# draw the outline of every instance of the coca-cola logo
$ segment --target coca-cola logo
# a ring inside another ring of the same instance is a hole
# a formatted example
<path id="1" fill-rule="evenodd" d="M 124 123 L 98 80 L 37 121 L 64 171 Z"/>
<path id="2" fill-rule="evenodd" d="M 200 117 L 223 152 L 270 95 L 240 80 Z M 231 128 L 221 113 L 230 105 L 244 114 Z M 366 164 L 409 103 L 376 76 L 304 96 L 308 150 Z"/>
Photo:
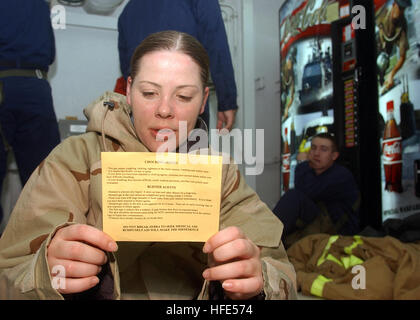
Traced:
<path id="1" fill-rule="evenodd" d="M 387 141 L 385 140 L 383 144 L 383 157 L 384 162 L 389 162 L 401 160 L 401 155 L 402 151 L 401 144 L 401 138 L 399 139 L 392 139 L 391 141 Z"/>
<path id="2" fill-rule="evenodd" d="M 283 156 L 283 163 L 282 161 L 283 166 L 283 170 L 285 171 L 290 169 L 290 154 L 286 154 L 284 155 Z"/>

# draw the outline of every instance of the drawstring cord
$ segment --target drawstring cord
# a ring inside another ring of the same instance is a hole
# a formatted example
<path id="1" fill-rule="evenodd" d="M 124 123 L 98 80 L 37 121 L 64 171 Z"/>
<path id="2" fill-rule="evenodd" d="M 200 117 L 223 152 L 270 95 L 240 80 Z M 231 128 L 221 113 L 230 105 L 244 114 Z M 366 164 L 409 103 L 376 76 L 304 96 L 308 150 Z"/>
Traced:
<path id="1" fill-rule="evenodd" d="M 108 152 L 106 145 L 105 137 L 104 128 L 105 119 L 108 111 L 111 110 L 111 111 L 113 110 L 115 106 L 114 102 L 110 101 L 105 101 L 103 104 L 103 105 L 106 109 L 102 118 L 101 125 L 101 134 L 103 146 L 104 151 L 107 152 Z"/>

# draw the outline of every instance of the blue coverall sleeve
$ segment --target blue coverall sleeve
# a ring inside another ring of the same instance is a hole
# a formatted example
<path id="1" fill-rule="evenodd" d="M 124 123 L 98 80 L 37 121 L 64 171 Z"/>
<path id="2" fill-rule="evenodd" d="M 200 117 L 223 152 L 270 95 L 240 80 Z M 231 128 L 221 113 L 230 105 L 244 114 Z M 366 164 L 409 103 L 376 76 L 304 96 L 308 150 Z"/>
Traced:
<path id="1" fill-rule="evenodd" d="M 295 173 L 295 188 L 301 191 L 305 194 L 312 199 L 317 197 L 321 193 L 322 193 L 325 188 L 325 183 L 314 175 L 312 169 L 309 167 L 308 162 L 304 162 L 296 166 Z"/>
<path id="2" fill-rule="evenodd" d="M 212 80 L 215 86 L 217 97 L 219 111 L 224 111 L 233 109 L 237 109 L 237 92 L 232 62 L 225 28 L 218 0 L 198 0 L 196 6 L 196 13 L 198 29 L 198 39 L 203 45 L 209 54 L 210 62 L 210 69 Z"/>
<path id="3" fill-rule="evenodd" d="M 126 71 L 124 70 L 129 70 L 130 64 L 130 62 L 127 57 L 129 56 L 128 52 L 128 46 L 125 38 L 125 34 L 124 25 L 122 22 L 124 18 L 121 15 L 118 20 L 118 47 L 120 66 L 121 74 L 125 77 L 123 78 L 127 79 L 129 71 L 124 72 Z"/>
<path id="4" fill-rule="evenodd" d="M 303 182 L 304 172 L 303 167 L 304 163 L 300 163 L 296 166 L 294 176 L 294 182 L 295 188 L 299 188 L 299 187 Z"/>
<path id="5" fill-rule="evenodd" d="M 303 192 L 310 198 L 314 200 L 320 200 L 328 196 L 332 191 L 336 190 L 336 186 L 340 185 L 340 181 L 344 179 L 335 173 L 337 170 L 325 172 L 322 176 L 316 176 L 313 172 L 308 163 L 309 162 L 305 162 L 300 164 L 296 167 L 295 174 L 295 188 Z"/>
<path id="6" fill-rule="evenodd" d="M 295 177 L 295 188 L 304 193 L 309 198 L 316 203 L 323 203 L 334 223 L 345 213 L 348 215 L 349 220 L 340 232 L 352 233 L 358 231 L 358 212 L 354 212 L 353 209 L 359 196 L 358 188 L 350 171 L 335 165 L 320 176 L 316 176 L 307 163 L 303 163 L 296 166 Z"/>
<path id="7" fill-rule="evenodd" d="M 49 65 L 53 64 L 55 59 L 56 53 L 56 47 L 54 31 L 53 30 L 52 26 L 51 24 L 50 31 L 50 36 L 51 46 L 50 61 Z"/>

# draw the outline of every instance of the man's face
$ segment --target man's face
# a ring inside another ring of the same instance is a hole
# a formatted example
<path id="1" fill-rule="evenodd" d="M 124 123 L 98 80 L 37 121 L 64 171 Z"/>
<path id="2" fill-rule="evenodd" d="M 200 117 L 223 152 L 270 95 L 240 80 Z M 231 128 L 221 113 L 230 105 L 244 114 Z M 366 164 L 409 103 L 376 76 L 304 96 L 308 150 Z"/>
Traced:
<path id="1" fill-rule="evenodd" d="M 399 7 L 399 6 L 395 1 L 392 6 L 391 12 L 391 16 L 393 20 L 399 20 L 404 13 L 404 9 Z"/>
<path id="2" fill-rule="evenodd" d="M 289 58 L 286 63 L 286 70 L 290 71 L 291 69 L 292 71 L 293 65 L 292 60 L 293 59 Z"/>
<path id="3" fill-rule="evenodd" d="M 334 161 L 338 158 L 339 153 L 333 149 L 333 143 L 329 139 L 316 137 L 312 140 L 311 144 L 311 148 L 309 152 L 308 158 L 310 167 L 314 170 L 317 175 L 321 174 L 323 172 L 333 165 Z"/>

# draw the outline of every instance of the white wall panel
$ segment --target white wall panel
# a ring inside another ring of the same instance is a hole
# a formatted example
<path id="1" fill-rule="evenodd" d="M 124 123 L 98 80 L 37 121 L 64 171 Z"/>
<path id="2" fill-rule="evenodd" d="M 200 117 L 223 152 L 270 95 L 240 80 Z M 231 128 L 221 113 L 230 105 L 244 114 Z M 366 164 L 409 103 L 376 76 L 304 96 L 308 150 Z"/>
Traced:
<path id="1" fill-rule="evenodd" d="M 254 0 L 254 10 L 255 62 L 254 66 L 255 70 L 255 124 L 256 128 L 263 128 L 265 132 L 265 139 L 264 170 L 262 174 L 256 177 L 256 189 L 262 200 L 272 209 L 280 197 L 280 92 L 279 39 L 279 10 L 284 1 L 282 0 Z"/>

